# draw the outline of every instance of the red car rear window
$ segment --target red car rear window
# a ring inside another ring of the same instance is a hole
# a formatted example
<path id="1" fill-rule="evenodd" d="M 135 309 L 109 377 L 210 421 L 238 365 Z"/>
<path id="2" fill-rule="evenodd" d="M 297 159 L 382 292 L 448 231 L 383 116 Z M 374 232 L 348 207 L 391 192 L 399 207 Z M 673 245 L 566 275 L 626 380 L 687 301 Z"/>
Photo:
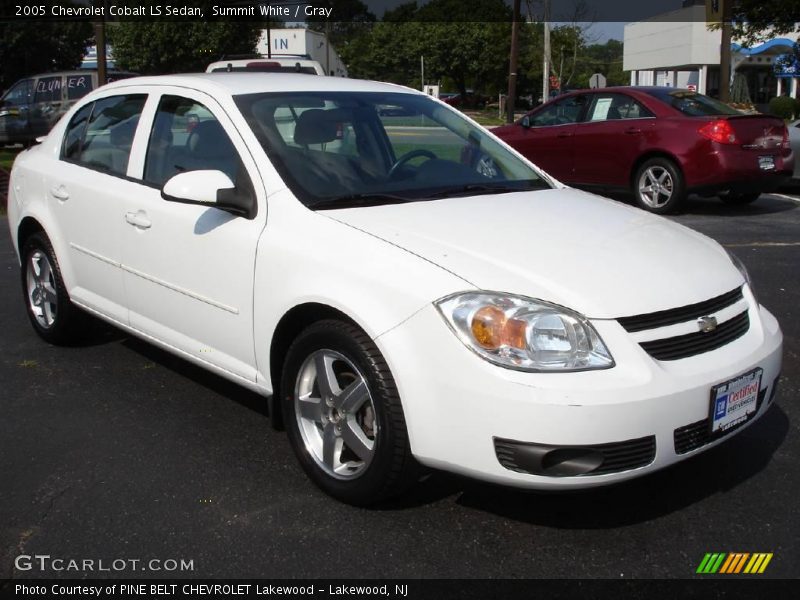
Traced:
<path id="1" fill-rule="evenodd" d="M 657 89 L 651 90 L 647 90 L 647 93 L 668 104 L 682 113 L 689 116 L 739 115 L 741 113 L 719 101 L 701 94 L 687 90 L 670 90 L 667 87 L 663 90 Z"/>

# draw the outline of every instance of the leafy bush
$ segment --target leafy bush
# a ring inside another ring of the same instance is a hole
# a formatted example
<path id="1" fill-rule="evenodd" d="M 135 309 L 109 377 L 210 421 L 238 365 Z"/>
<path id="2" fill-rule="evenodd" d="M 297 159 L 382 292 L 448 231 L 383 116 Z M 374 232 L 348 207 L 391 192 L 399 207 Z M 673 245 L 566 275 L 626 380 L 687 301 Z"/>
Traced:
<path id="1" fill-rule="evenodd" d="M 786 96 L 772 98 L 769 103 L 769 114 L 785 119 L 791 119 L 795 113 L 797 108 L 796 103 L 794 99 Z"/>

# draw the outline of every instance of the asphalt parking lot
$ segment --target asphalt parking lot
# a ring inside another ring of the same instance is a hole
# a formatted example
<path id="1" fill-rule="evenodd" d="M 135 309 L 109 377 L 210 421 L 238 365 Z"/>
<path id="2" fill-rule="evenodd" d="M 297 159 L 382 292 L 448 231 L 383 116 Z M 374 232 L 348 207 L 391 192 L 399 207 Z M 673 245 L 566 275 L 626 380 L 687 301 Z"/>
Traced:
<path id="1" fill-rule="evenodd" d="M 770 552 L 775 554 L 763 577 L 798 577 L 800 558 L 798 395 L 800 364 L 800 193 L 766 196 L 751 206 L 732 209 L 714 200 L 693 199 L 674 220 L 714 237 L 741 258 L 750 269 L 761 302 L 777 316 L 785 335 L 784 366 L 777 403 L 764 418 L 722 446 L 652 476 L 610 488 L 571 494 L 539 494 L 508 490 L 436 472 L 400 502 L 368 511 L 339 504 L 318 491 L 298 468 L 285 435 L 271 430 L 263 399 L 109 327 L 96 323 L 87 344 L 71 348 L 50 347 L 34 335 L 25 315 L 18 282 L 19 272 L 3 216 L 0 226 L 0 579 L 56 576 L 93 577 L 107 574 L 14 570 L 14 560 L 19 554 L 81 559 L 192 560 L 193 571 L 176 573 L 123 571 L 114 576 L 413 578 L 691 578 L 706 552 Z"/>

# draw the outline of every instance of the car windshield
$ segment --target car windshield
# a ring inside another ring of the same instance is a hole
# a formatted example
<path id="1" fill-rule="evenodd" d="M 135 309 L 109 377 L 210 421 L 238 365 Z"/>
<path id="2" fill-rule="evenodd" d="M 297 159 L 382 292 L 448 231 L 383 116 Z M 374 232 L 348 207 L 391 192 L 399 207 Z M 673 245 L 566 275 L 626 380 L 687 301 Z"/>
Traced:
<path id="1" fill-rule="evenodd" d="M 670 105 L 689 117 L 690 116 L 740 115 L 740 112 L 721 102 L 710 97 L 692 91 L 684 90 L 675 90 L 671 91 L 666 89 L 662 90 L 648 90 L 649 94 Z"/>
<path id="2" fill-rule="evenodd" d="M 234 99 L 265 150 L 295 195 L 307 206 L 321 209 L 428 200 L 446 197 L 550 188 L 531 166 L 508 150 L 492 136 L 474 125 L 458 113 L 423 95 L 403 93 L 345 92 L 294 92 L 239 95 Z"/>

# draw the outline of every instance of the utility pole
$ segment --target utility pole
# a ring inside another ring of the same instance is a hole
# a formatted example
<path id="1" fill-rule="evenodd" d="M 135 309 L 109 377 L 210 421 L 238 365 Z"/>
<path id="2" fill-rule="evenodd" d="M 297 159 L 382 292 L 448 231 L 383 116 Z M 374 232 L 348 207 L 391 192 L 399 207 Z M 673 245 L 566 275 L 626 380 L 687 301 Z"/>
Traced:
<path id="1" fill-rule="evenodd" d="M 721 0 L 722 4 L 722 27 L 720 53 L 720 75 L 719 100 L 723 102 L 730 102 L 731 63 L 731 49 L 732 27 L 731 19 L 732 15 L 732 4 L 731 0 Z"/>
<path id="2" fill-rule="evenodd" d="M 330 21 L 326 19 L 325 26 L 325 33 L 326 55 L 326 75 L 332 75 L 330 68 Z"/>
<path id="3" fill-rule="evenodd" d="M 421 58 L 421 91 L 424 91 L 425 87 L 425 82 L 424 84 L 425 79 L 424 70 L 424 55 L 421 55 L 420 60 Z"/>
<path id="4" fill-rule="evenodd" d="M 518 47 L 520 7 L 520 0 L 514 0 L 511 42 L 509 70 L 508 95 L 506 105 L 506 122 L 510 124 L 514 122 L 514 117 L 515 103 L 517 84 L 517 68 L 519 48 Z"/>
<path id="5" fill-rule="evenodd" d="M 550 0 L 544 0 L 544 47 L 543 70 L 543 74 L 542 103 L 547 102 L 549 97 L 550 54 L 551 56 L 550 39 L 550 30 L 549 26 L 550 12 Z"/>
<path id="6" fill-rule="evenodd" d="M 94 22 L 94 31 L 96 47 L 96 57 L 98 81 L 98 85 L 103 85 L 107 82 L 106 53 L 105 30 L 105 18 L 103 14 L 98 20 Z M 105 14 L 105 0 L 99 0 L 94 3 L 99 4 Z"/>

